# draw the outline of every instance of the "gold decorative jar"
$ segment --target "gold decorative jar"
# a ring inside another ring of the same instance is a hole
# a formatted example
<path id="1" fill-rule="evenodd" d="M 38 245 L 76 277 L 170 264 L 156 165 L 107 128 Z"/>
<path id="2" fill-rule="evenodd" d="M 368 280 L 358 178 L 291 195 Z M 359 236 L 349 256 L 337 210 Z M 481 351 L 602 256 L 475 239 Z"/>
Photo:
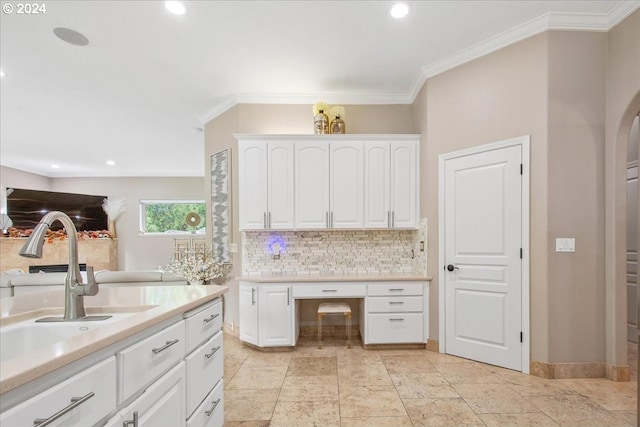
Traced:
<path id="1" fill-rule="evenodd" d="M 321 108 L 314 117 L 314 134 L 329 134 L 329 122 L 328 117 Z"/>
<path id="2" fill-rule="evenodd" d="M 334 119 L 331 123 L 330 126 L 330 130 L 332 134 L 344 134 L 346 133 L 346 129 L 345 122 L 341 119 L 340 115 L 336 115 Z"/>

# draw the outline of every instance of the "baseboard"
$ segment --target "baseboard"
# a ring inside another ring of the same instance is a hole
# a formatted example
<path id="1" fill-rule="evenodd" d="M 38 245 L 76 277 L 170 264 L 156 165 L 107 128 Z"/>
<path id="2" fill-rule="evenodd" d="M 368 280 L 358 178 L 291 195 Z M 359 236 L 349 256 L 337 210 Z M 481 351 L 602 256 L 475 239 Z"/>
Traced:
<path id="1" fill-rule="evenodd" d="M 618 382 L 629 381 L 630 374 L 628 365 L 611 365 L 599 362 L 588 363 L 547 363 L 535 361 L 530 361 L 530 374 L 534 376 L 550 379 L 592 378 L 607 378 Z"/>
<path id="2" fill-rule="evenodd" d="M 428 339 L 427 341 L 426 348 L 427 350 L 435 352 L 439 352 L 439 342 L 438 340 Z"/>

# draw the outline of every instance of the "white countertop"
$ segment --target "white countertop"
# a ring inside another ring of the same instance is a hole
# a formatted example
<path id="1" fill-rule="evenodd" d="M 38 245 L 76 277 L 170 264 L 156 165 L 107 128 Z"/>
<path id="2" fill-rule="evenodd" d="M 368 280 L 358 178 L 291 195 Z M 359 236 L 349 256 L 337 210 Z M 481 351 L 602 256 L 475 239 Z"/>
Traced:
<path id="1" fill-rule="evenodd" d="M 99 329 L 91 330 L 67 340 L 58 342 L 0 364 L 0 394 L 4 393 L 82 358 L 108 346 L 182 313 L 186 312 L 221 296 L 228 291 L 227 287 L 212 285 L 206 286 L 133 286 L 110 288 L 102 288 L 96 296 L 84 296 L 84 303 L 87 314 L 135 312 L 132 316 L 105 325 Z M 34 293 L 21 296 L 0 299 L 0 328 L 24 320 L 52 315 L 59 315 L 63 314 L 64 298 L 64 291 L 55 291 Z"/>
<path id="2" fill-rule="evenodd" d="M 236 277 L 236 280 L 257 283 L 280 283 L 303 282 L 362 282 L 385 281 L 430 281 L 431 277 L 421 275 L 405 273 L 373 274 L 352 274 L 346 275 L 334 274 L 283 274 L 275 273 L 273 274 L 247 275 Z"/>

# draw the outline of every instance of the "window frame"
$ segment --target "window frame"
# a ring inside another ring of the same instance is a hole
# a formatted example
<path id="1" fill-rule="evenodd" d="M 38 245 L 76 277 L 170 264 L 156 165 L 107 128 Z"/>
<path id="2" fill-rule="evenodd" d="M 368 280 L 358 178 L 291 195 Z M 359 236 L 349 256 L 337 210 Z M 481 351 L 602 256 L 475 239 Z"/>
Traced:
<path id="1" fill-rule="evenodd" d="M 174 236 L 197 235 L 206 235 L 207 226 L 206 223 L 206 218 L 203 218 L 205 225 L 204 224 L 205 233 L 196 233 L 191 230 L 186 230 L 182 231 L 178 230 L 172 230 L 172 232 L 149 232 L 145 231 L 146 227 L 146 206 L 153 204 L 201 204 L 205 205 L 205 212 L 206 210 L 206 201 L 203 199 L 140 199 L 139 204 L 139 219 L 138 223 L 139 233 L 140 236 Z"/>

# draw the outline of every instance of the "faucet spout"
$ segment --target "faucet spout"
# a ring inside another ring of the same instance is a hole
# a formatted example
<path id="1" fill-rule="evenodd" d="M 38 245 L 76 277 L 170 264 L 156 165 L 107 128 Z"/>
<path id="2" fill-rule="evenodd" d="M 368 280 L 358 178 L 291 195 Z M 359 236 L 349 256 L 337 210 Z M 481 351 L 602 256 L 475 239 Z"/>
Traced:
<path id="1" fill-rule="evenodd" d="M 67 234 L 67 238 L 69 243 L 69 259 L 68 270 L 65 282 L 65 310 L 63 320 L 76 320 L 86 317 L 83 298 L 84 295 L 96 295 L 98 291 L 98 287 L 93 276 L 93 268 L 87 267 L 87 283 L 83 284 L 79 269 L 77 231 L 73 222 L 65 213 L 58 211 L 53 211 L 46 214 L 34 229 L 28 240 L 20 251 L 19 255 L 31 258 L 41 258 L 45 236 L 47 231 L 56 220 L 61 222 Z"/>

